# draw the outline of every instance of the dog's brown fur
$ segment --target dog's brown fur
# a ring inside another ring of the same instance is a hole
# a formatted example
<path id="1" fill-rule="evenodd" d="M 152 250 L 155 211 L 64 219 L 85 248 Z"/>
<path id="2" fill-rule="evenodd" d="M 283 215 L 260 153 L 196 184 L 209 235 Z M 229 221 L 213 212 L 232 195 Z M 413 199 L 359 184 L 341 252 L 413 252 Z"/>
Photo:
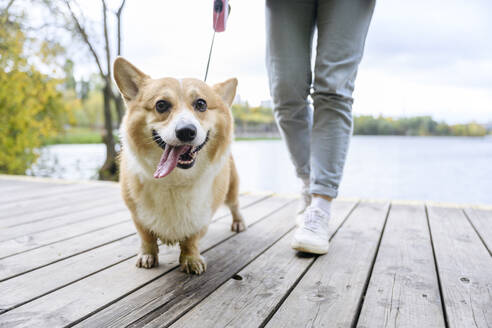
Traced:
<path id="1" fill-rule="evenodd" d="M 233 217 L 232 230 L 239 232 L 246 228 L 239 210 L 238 196 L 239 190 L 239 180 L 233 159 L 229 152 L 233 131 L 233 121 L 230 106 L 235 95 L 237 80 L 231 79 L 211 87 L 199 80 L 193 79 L 176 80 L 171 78 L 153 79 L 146 75 L 122 58 L 118 58 L 114 65 L 115 79 L 128 107 L 122 125 L 123 148 L 121 153 L 120 178 L 123 198 L 132 214 L 133 220 L 141 239 L 141 249 L 136 266 L 148 268 L 158 265 L 157 238 L 168 244 L 179 243 L 181 248 L 180 263 L 183 271 L 199 274 L 205 270 L 206 264 L 199 251 L 198 242 L 205 233 L 212 215 L 221 204 L 225 203 L 230 209 Z M 163 151 L 152 139 L 152 129 L 160 129 L 164 131 L 176 115 L 181 115 L 190 110 L 202 127 L 210 132 L 208 143 L 199 151 L 194 168 L 186 169 L 175 168 L 168 176 L 161 179 L 153 178 L 152 173 Z M 169 112 L 159 113 L 155 110 L 156 101 L 164 99 L 174 104 Z M 204 112 L 193 110 L 192 102 L 198 97 L 205 99 L 209 108 Z"/>

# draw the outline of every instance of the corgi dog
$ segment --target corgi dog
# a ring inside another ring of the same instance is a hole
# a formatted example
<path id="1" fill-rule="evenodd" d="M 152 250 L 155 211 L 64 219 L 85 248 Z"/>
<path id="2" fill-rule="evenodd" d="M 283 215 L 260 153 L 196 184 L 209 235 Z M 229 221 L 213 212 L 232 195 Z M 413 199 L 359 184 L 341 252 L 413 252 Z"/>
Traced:
<path id="1" fill-rule="evenodd" d="M 120 181 L 123 199 L 130 211 L 137 231 L 141 240 L 141 247 L 136 263 L 137 267 L 150 268 L 158 265 L 158 239 L 169 245 L 180 243 L 180 269 L 187 273 L 200 274 L 206 270 L 206 263 L 199 250 L 198 243 L 205 233 L 217 208 L 225 202 L 232 214 L 232 231 L 241 232 L 246 228 L 238 204 L 239 179 L 230 150 L 233 134 L 233 120 L 230 108 L 236 92 L 237 80 L 233 79 L 211 86 L 200 80 L 191 78 L 180 79 L 168 78 L 153 79 L 123 58 L 119 57 L 114 61 L 114 79 L 124 99 L 127 108 L 121 127 L 122 150 L 120 156 Z"/>

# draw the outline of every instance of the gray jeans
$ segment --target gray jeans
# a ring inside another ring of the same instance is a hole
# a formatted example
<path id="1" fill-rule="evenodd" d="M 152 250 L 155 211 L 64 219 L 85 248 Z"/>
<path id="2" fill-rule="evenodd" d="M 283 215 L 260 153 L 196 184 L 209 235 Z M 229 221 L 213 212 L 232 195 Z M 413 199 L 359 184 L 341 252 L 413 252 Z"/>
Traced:
<path id="1" fill-rule="evenodd" d="M 266 60 L 271 93 L 273 100 L 275 117 L 299 178 L 304 179 L 310 178 L 310 192 L 331 197 L 337 196 L 352 130 L 352 118 L 351 109 L 353 101 L 352 94 L 358 66 L 362 57 L 366 37 L 376 0 L 266 0 L 267 55 Z M 313 82 L 311 68 L 311 54 L 315 27 L 318 32 L 314 78 Z M 308 100 L 310 94 L 313 100 L 314 110 L 312 110 Z"/>

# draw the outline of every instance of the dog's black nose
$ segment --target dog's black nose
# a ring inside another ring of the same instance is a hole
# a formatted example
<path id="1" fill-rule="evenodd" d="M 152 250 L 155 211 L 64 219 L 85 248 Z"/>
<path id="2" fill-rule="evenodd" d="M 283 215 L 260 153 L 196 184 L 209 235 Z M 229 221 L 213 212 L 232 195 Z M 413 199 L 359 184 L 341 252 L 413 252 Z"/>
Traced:
<path id="1" fill-rule="evenodd" d="M 192 124 L 187 124 L 182 126 L 178 126 L 176 129 L 176 135 L 179 140 L 183 142 L 188 142 L 192 141 L 196 137 L 197 131 L 196 127 Z"/>

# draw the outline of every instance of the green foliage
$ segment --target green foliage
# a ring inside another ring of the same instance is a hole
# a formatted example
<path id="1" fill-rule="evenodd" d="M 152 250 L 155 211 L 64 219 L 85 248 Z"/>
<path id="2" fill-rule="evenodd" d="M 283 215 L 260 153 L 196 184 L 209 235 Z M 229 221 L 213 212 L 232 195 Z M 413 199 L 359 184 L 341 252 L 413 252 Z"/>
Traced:
<path id="1" fill-rule="evenodd" d="M 430 116 L 420 116 L 404 118 L 393 118 L 380 116 L 376 117 L 369 115 L 362 115 L 358 116 L 354 116 L 354 135 L 392 135 L 415 136 L 483 136 L 487 134 L 487 129 L 482 125 L 475 123 L 453 125 L 449 125 L 444 122 L 437 122 Z M 247 104 L 233 104 L 232 109 L 235 122 L 238 127 L 245 125 L 252 126 L 260 126 L 274 123 L 274 116 L 271 109 L 262 107 L 251 107 Z"/>
<path id="2" fill-rule="evenodd" d="M 468 124 L 459 124 L 451 126 L 450 128 L 452 135 L 459 136 L 483 136 L 487 134 L 487 130 L 482 125 L 474 123 L 470 123 Z"/>
<path id="3" fill-rule="evenodd" d="M 246 105 L 234 104 L 232 107 L 232 111 L 236 125 L 237 124 L 247 123 L 252 124 L 269 124 L 274 123 L 274 119 L 272 111 L 270 108 L 260 107 L 250 107 L 247 103 Z"/>
<path id="4" fill-rule="evenodd" d="M 354 135 L 396 135 L 419 136 L 485 136 L 487 132 L 486 128 L 476 123 L 453 125 L 449 125 L 443 122 L 437 122 L 429 116 L 421 116 L 405 118 L 400 118 L 396 119 L 382 116 L 376 117 L 365 115 L 354 117 Z"/>
<path id="5" fill-rule="evenodd" d="M 93 129 L 103 126 L 103 96 L 100 90 L 90 90 L 87 94 L 86 99 L 82 101 L 81 105 L 74 110 L 74 114 L 76 123 L 75 125 L 81 127 L 89 127 Z"/>
<path id="6" fill-rule="evenodd" d="M 94 74 L 87 80 L 83 80 L 76 82 L 77 95 L 79 103 L 73 110 L 74 118 L 74 126 L 88 128 L 95 130 L 103 128 L 104 124 L 104 116 L 103 112 L 104 108 L 104 101 L 102 92 L 104 83 L 98 74 Z M 111 114 L 114 122 L 116 122 L 117 118 L 115 105 L 112 101 L 111 106 Z"/>
<path id="7" fill-rule="evenodd" d="M 237 137 L 233 140 L 238 141 L 256 141 L 273 140 L 281 140 L 281 138 L 279 137 Z"/>
<path id="8" fill-rule="evenodd" d="M 100 130 L 94 130 L 89 128 L 85 128 L 75 127 L 54 136 L 48 137 L 43 139 L 43 145 L 60 144 L 94 144 L 103 142 L 102 138 L 103 132 Z"/>
<path id="9" fill-rule="evenodd" d="M 64 88 L 67 90 L 71 90 L 75 91 L 77 83 L 74 76 L 74 63 L 71 59 L 67 59 L 63 67 L 63 71 L 64 71 L 66 77 L 64 83 Z"/>
<path id="10" fill-rule="evenodd" d="M 0 172 L 12 174 L 23 174 L 37 158 L 35 150 L 40 146 L 42 137 L 52 136 L 61 129 L 64 123 L 69 121 L 71 102 L 64 98 L 64 94 L 60 91 L 63 81 L 44 74 L 30 62 L 35 54 L 36 61 L 47 67 L 60 50 L 58 46 L 43 42 L 37 43 L 38 47 L 34 53 L 32 49 L 33 43 L 23 32 L 18 22 L 10 20 L 4 16 L 0 16 L 2 27 L 0 31 Z"/>

